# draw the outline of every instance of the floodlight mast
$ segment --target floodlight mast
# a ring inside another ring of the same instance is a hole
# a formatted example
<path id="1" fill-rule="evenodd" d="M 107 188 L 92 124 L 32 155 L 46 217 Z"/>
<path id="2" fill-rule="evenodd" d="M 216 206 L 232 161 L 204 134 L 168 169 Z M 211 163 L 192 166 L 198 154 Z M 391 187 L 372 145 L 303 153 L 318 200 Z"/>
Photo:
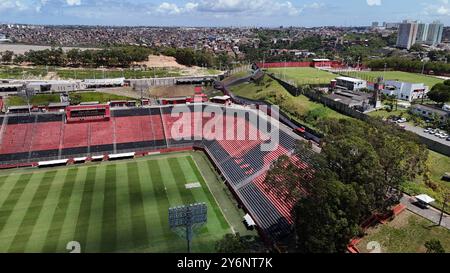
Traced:
<path id="1" fill-rule="evenodd" d="M 191 251 L 191 242 L 193 238 L 194 234 L 193 229 L 194 225 L 204 225 L 207 221 L 207 207 L 205 203 L 198 204 L 194 204 L 182 206 L 177 207 L 169 208 L 169 224 L 172 230 L 181 227 L 185 229 L 184 235 L 182 237 L 187 240 L 187 250 L 189 254 Z"/>
<path id="2" fill-rule="evenodd" d="M 191 242 L 193 233 L 192 230 L 192 215 L 191 206 L 187 206 L 186 209 L 186 232 L 187 246 L 187 250 L 189 254 L 191 251 Z"/>

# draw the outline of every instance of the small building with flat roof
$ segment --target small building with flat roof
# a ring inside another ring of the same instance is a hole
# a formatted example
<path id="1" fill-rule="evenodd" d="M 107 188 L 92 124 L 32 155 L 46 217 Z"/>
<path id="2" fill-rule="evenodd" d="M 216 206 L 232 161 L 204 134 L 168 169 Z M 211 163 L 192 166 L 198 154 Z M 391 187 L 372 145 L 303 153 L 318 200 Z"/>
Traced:
<path id="1" fill-rule="evenodd" d="M 348 77 L 337 77 L 336 79 L 336 83 L 337 87 L 339 87 L 353 91 L 361 90 L 362 89 L 367 88 L 367 81 L 360 79 Z"/>
<path id="2" fill-rule="evenodd" d="M 440 108 L 427 105 L 416 104 L 411 106 L 411 111 L 412 113 L 423 117 L 424 118 L 432 120 L 433 118 L 437 116 L 439 120 L 443 123 L 444 122 L 448 119 L 450 118 L 450 111 L 446 111 Z"/>

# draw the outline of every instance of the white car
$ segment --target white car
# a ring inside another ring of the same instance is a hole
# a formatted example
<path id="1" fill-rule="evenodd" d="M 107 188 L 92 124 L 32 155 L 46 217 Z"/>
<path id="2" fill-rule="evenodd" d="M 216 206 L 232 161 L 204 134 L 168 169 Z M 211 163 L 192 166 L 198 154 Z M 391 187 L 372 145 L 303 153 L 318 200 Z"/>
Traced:
<path id="1" fill-rule="evenodd" d="M 407 121 L 407 119 L 406 118 L 402 118 L 398 120 L 397 119 L 397 123 L 406 123 Z"/>

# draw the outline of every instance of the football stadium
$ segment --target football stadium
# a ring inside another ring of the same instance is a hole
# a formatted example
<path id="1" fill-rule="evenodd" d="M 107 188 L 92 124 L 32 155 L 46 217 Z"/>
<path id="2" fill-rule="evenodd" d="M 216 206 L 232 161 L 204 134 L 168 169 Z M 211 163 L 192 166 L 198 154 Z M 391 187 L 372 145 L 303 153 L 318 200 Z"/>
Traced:
<path id="1" fill-rule="evenodd" d="M 0 117 L 0 163 L 3 170 L 0 174 L 0 252 L 69 252 L 66 248 L 69 242 L 79 242 L 82 252 L 186 252 L 186 241 L 169 227 L 168 208 L 205 202 L 207 209 L 207 223 L 196 230 L 192 243 L 192 252 L 213 252 L 215 242 L 225 235 L 245 226 L 242 216 L 246 214 L 246 224 L 254 225 L 264 242 L 271 244 L 283 239 L 291 232 L 293 219 L 290 211 L 293 205 L 278 198 L 263 182 L 272 163 L 282 155 L 291 156 L 299 136 L 266 112 L 244 106 L 207 103 L 194 104 L 112 108 L 106 104 L 70 106 L 63 112 L 8 114 Z M 307 162 L 309 158 L 301 158 L 297 162 Z M 244 213 L 238 216 L 240 208 Z"/>

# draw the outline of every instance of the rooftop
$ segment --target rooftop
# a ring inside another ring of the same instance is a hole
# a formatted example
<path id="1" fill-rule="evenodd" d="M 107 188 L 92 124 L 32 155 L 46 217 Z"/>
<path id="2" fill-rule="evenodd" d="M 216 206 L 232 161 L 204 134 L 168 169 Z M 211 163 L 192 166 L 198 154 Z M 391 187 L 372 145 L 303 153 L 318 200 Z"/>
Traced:
<path id="1" fill-rule="evenodd" d="M 351 82 L 357 83 L 361 82 L 365 82 L 363 81 L 365 80 L 359 79 L 348 77 L 340 76 L 342 77 L 338 77 L 335 79 L 339 80 Z"/>

